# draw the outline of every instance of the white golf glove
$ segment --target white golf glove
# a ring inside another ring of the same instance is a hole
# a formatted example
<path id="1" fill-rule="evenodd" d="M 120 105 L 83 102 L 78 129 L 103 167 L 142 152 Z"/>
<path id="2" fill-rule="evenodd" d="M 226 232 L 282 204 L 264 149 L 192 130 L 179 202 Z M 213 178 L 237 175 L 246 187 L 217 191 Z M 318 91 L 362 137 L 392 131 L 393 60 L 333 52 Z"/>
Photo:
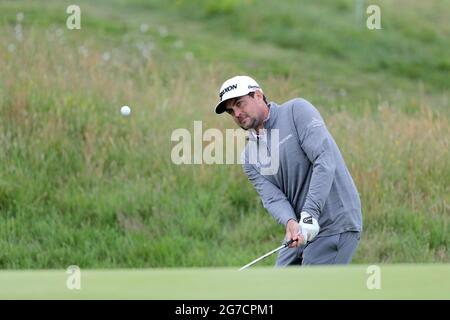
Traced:
<path id="1" fill-rule="evenodd" d="M 320 228 L 318 223 L 316 219 L 312 217 L 309 213 L 305 212 L 301 212 L 300 221 L 299 220 L 300 231 L 304 238 L 305 239 L 303 244 L 305 244 L 313 240 L 319 232 Z"/>

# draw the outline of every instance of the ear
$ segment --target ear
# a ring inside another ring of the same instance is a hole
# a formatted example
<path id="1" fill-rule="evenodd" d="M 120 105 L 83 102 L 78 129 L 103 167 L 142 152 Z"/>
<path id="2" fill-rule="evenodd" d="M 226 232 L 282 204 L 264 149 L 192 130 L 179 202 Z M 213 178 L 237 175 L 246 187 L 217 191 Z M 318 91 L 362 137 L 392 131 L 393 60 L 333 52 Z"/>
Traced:
<path id="1" fill-rule="evenodd" d="M 256 90 L 255 92 L 255 96 L 259 97 L 257 98 L 263 100 L 263 94 L 260 90 Z"/>

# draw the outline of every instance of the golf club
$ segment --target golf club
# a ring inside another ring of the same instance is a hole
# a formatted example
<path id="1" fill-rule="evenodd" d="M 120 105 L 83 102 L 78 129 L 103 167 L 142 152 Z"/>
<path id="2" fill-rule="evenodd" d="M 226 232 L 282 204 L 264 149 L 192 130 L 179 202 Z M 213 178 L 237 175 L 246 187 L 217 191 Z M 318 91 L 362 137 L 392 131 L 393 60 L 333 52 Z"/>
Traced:
<path id="1" fill-rule="evenodd" d="M 280 250 L 285 248 L 289 246 L 290 244 L 294 242 L 294 240 L 292 239 L 283 244 L 279 247 L 271 251 L 260 257 L 256 259 L 239 269 L 239 271 L 243 270 L 256 263 L 271 255 L 276 252 L 280 251 Z"/>

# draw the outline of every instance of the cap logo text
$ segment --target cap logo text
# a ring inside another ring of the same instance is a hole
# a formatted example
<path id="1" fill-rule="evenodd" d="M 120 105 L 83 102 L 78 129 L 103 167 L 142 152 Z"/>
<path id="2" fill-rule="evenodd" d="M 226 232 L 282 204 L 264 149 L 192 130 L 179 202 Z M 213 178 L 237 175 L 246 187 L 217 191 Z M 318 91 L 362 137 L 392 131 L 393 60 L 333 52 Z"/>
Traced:
<path id="1" fill-rule="evenodd" d="M 220 99 L 222 99 L 222 96 L 227 92 L 234 89 L 237 89 L 237 84 L 233 84 L 235 85 L 231 85 L 226 88 L 225 89 L 221 91 L 219 95 Z"/>

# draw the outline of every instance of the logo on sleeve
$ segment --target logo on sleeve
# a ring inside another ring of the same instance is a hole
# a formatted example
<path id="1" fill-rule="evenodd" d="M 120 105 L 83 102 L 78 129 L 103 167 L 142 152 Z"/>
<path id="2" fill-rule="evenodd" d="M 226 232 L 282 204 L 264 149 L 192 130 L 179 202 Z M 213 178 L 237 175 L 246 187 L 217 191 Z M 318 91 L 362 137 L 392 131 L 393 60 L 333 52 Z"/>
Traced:
<path id="1" fill-rule="evenodd" d="M 324 122 L 322 120 L 318 119 L 317 119 L 313 117 L 313 118 L 309 125 L 308 126 L 313 128 L 318 127 L 324 126 Z"/>

